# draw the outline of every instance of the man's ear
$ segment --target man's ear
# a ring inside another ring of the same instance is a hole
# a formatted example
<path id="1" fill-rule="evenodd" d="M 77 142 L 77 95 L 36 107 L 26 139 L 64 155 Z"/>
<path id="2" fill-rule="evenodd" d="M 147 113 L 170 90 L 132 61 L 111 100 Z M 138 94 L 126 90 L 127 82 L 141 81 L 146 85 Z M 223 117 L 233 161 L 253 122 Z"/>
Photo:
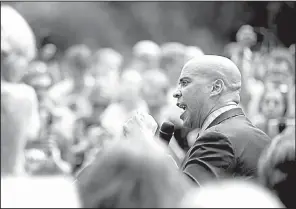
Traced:
<path id="1" fill-rule="evenodd" d="M 211 92 L 211 95 L 219 95 L 223 90 L 224 85 L 224 81 L 220 79 L 218 79 L 214 81 L 213 84 Z"/>

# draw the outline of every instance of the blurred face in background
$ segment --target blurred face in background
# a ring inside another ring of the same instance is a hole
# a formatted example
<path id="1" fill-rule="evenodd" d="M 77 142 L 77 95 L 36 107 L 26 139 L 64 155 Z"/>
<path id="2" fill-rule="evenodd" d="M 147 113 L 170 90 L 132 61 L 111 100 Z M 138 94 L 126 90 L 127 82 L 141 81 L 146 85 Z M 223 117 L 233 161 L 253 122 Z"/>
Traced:
<path id="1" fill-rule="evenodd" d="M 268 65 L 268 71 L 266 75 L 265 80 L 266 83 L 274 85 L 276 88 L 280 86 L 281 85 L 286 84 L 289 86 L 290 86 L 294 79 L 293 78 L 293 74 L 288 62 L 281 60 L 271 59 L 273 60 L 269 60 Z"/>
<path id="2" fill-rule="evenodd" d="M 120 83 L 120 87 L 119 92 L 118 99 L 123 102 L 132 103 L 137 101 L 140 97 L 140 91 L 142 83 L 142 78 L 140 74 L 137 71 L 133 70 L 126 70 L 122 75 Z"/>
<path id="3" fill-rule="evenodd" d="M 169 86 L 169 82 L 167 77 L 164 73 L 159 70 L 151 70 L 144 73 L 143 78 L 143 84 L 141 93 L 142 93 L 143 98 L 147 103 L 150 108 L 159 108 L 165 105 L 167 101 L 167 95 Z"/>
<path id="4" fill-rule="evenodd" d="M 276 118 L 280 118 L 283 116 L 285 108 L 284 99 L 282 94 L 278 91 L 273 91 L 271 92 L 267 92 L 264 96 L 262 102 L 262 111 L 263 115 L 269 118 L 276 119 Z"/>
<path id="5" fill-rule="evenodd" d="M 177 82 L 183 66 L 184 66 L 186 57 L 185 54 L 186 47 L 182 44 L 178 43 L 167 43 L 162 46 L 162 55 L 160 63 L 160 67 L 165 70 L 167 74 L 170 81 L 171 86 L 175 86 Z"/>
<path id="6" fill-rule="evenodd" d="M 29 65 L 28 70 L 28 71 L 23 78 L 23 81 L 34 88 L 37 94 L 39 101 L 43 99 L 48 89 L 52 84 L 52 79 L 48 72 L 47 71 L 47 67 L 45 63 L 41 62 L 33 62 Z"/>
<path id="7" fill-rule="evenodd" d="M 70 77 L 74 81 L 74 85 L 78 87 L 83 87 L 85 83 L 85 82 L 84 78 L 88 75 L 90 66 L 90 62 L 91 52 L 89 48 L 85 45 L 75 45 L 71 47 L 65 52 L 65 56 L 63 62 L 63 66 Z"/>
<path id="8" fill-rule="evenodd" d="M 96 78 L 100 79 L 100 77 L 108 77 L 113 75 L 111 74 L 118 74 L 122 65 L 123 61 L 123 58 L 121 54 L 113 49 L 109 48 L 102 48 L 92 55 L 92 75 Z"/>
<path id="9" fill-rule="evenodd" d="M 92 57 L 92 66 L 91 73 L 95 81 L 96 88 L 99 88 L 102 95 L 104 97 L 112 99 L 115 97 L 118 91 L 119 74 L 121 69 L 120 70 L 123 60 L 123 58 L 121 54 L 114 50 L 110 48 L 105 48 L 98 50 Z"/>
<path id="10" fill-rule="evenodd" d="M 249 25 L 243 25 L 238 31 L 236 35 L 236 38 L 237 42 L 238 42 L 244 46 L 249 47 L 253 46 L 257 41 L 257 36 L 255 32 L 254 31 L 253 27 Z"/>
<path id="11" fill-rule="evenodd" d="M 133 48 L 133 54 L 134 58 L 133 62 L 134 62 L 133 68 L 141 72 L 146 70 L 153 69 L 157 68 L 159 63 L 160 52 L 160 48 L 157 44 L 152 41 L 148 40 L 144 40 L 135 44 L 135 46 Z"/>
<path id="12" fill-rule="evenodd" d="M 158 66 L 158 59 L 154 55 L 146 54 L 140 54 L 135 57 L 135 69 L 136 67 L 139 71 L 143 71 L 155 68 Z"/>

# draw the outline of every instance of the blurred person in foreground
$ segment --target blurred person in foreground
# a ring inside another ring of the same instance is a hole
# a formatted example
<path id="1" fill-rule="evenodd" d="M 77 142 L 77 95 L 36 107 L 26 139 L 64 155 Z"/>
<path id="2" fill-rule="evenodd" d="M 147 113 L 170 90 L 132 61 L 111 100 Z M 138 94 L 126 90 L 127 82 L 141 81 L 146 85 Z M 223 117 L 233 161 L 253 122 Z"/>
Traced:
<path id="1" fill-rule="evenodd" d="M 130 67 L 128 68 L 132 68 L 140 72 L 140 73 L 150 69 L 154 69 L 159 67 L 159 60 L 161 53 L 161 51 L 159 45 L 154 42 L 150 40 L 144 40 L 137 42 L 134 46 L 132 50 L 133 54 L 133 59 Z"/>
<path id="2" fill-rule="evenodd" d="M 113 143 L 100 154 L 94 162 L 79 176 L 78 181 L 79 191 L 84 207 L 97 208 L 159 208 L 176 207 L 180 202 L 182 198 L 191 187 L 190 183 L 175 167 L 166 157 L 165 151 L 160 151 L 158 148 L 165 150 L 165 145 L 157 145 L 157 148 L 150 144 L 158 142 L 151 137 L 144 138 L 142 134 L 132 136 L 130 134 L 127 139 L 118 141 Z"/>
<path id="3" fill-rule="evenodd" d="M 204 55 L 202 59 L 197 58 L 193 59 L 186 63 L 182 70 L 178 83 L 178 87 L 173 95 L 177 100 L 177 106 L 184 110 L 180 117 L 183 121 L 183 126 L 192 129 L 200 129 L 193 146 L 189 149 L 181 166 L 181 170 L 195 182 L 201 185 L 213 179 L 218 178 L 237 177 L 252 178 L 256 177 L 257 162 L 261 152 L 270 141 L 269 137 L 250 122 L 242 110 L 238 105 L 240 101 L 241 77 L 241 73 L 233 62 L 225 57 L 210 55 Z"/>
<path id="4" fill-rule="evenodd" d="M 270 189 L 277 194 L 280 199 L 287 208 L 295 208 L 296 204 L 295 197 L 291 194 L 295 194 L 296 190 L 296 170 L 295 147 L 295 126 L 291 126 L 282 133 L 276 137 L 264 152 L 260 158 L 258 165 L 258 173 L 260 181 L 263 185 Z"/>
<path id="5" fill-rule="evenodd" d="M 199 189 L 193 189 L 189 191 L 182 201 L 180 205 L 181 208 L 283 208 L 283 206 L 279 199 L 269 191 L 251 182 L 247 182 L 243 180 L 225 180 L 227 181 L 214 182 L 210 183 Z"/>
<path id="6" fill-rule="evenodd" d="M 34 89 L 26 84 L 19 83 L 26 71 L 28 64 L 35 56 L 36 51 L 35 44 L 35 37 L 28 23 L 21 17 L 19 13 L 9 6 L 1 5 L 1 131 L 1 175 L 14 175 L 22 171 L 23 167 L 24 149 L 27 140 L 30 139 L 35 140 L 39 131 L 40 124 L 38 110 L 38 101 Z"/>
<path id="7" fill-rule="evenodd" d="M 85 45 L 80 44 L 72 46 L 65 52 L 65 56 L 63 62 L 63 66 L 64 70 L 68 73 L 69 77 L 53 86 L 49 91 L 49 96 L 56 104 L 68 107 L 79 117 L 89 116 L 91 113 L 91 107 L 89 103 L 88 98 L 94 84 L 93 80 L 91 79 L 90 72 L 90 62 L 91 52 L 89 48 Z"/>
<path id="8" fill-rule="evenodd" d="M 32 88 L 23 84 L 17 84 L 22 77 L 29 61 L 35 56 L 35 39 L 31 29 L 26 21 L 21 17 L 19 13 L 9 6 L 1 5 L 1 207 L 69 207 L 78 207 L 79 203 L 75 189 L 67 179 L 58 178 L 29 178 L 24 172 L 24 150 L 30 127 L 33 113 L 38 111 L 38 105 L 36 95 Z M 62 186 L 61 190 L 53 192 L 56 188 Z M 38 127 L 37 124 L 32 127 Z"/>

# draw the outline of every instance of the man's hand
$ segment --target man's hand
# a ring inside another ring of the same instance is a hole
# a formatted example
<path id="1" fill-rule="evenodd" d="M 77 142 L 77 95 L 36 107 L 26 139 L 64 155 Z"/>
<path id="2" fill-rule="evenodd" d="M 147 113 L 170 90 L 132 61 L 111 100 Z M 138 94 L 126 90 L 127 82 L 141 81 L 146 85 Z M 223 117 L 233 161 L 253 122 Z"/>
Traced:
<path id="1" fill-rule="evenodd" d="M 123 127 L 123 133 L 125 137 L 132 138 L 151 137 L 153 137 L 154 136 L 157 129 L 157 124 L 156 122 L 151 115 L 144 113 L 137 112 L 137 113 L 127 120 Z"/>

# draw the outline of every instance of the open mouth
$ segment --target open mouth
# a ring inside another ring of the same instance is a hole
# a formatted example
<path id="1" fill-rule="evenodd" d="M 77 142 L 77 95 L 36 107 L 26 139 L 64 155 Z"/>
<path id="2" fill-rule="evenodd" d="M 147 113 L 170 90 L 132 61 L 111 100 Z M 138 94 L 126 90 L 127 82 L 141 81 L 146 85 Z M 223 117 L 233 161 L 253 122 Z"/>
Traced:
<path id="1" fill-rule="evenodd" d="M 187 109 L 187 105 L 181 103 L 177 103 L 177 106 L 185 111 L 180 115 L 180 119 L 182 119 L 183 121 L 185 113 Z"/>
<path id="2" fill-rule="evenodd" d="M 181 103 L 177 103 L 177 106 L 185 111 L 187 109 L 187 105 Z"/>

